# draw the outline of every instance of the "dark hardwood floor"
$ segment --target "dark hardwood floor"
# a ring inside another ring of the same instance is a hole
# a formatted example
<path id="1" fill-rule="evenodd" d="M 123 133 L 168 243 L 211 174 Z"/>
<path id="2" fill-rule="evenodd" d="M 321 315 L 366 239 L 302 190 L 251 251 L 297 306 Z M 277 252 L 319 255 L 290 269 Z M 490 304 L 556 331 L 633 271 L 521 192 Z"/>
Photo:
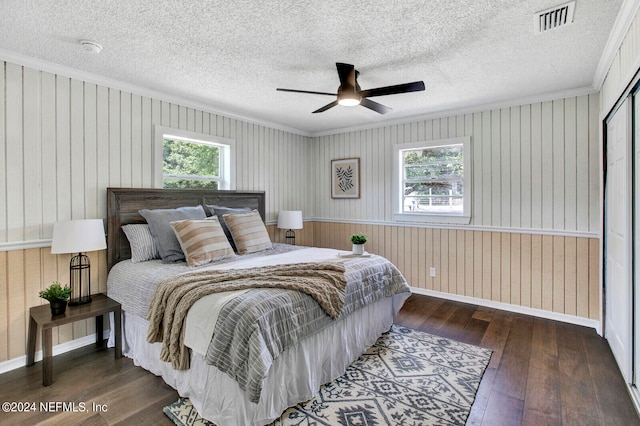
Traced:
<path id="1" fill-rule="evenodd" d="M 631 401 L 607 343 L 591 329 L 488 308 L 414 294 L 405 304 L 395 323 L 423 331 L 492 349 L 493 355 L 483 378 L 468 421 L 472 425 L 640 425 L 640 421 Z M 162 407 L 177 400 L 178 394 L 157 377 L 137 367 L 127 357 L 116 361 L 112 349 L 97 350 L 91 346 L 54 357 L 54 384 L 43 388 L 40 361 L 32 367 L 24 367 L 0 375 L 0 402 L 36 403 L 36 411 L 21 413 L 0 413 L 0 424 L 21 425 L 49 424 L 54 425 L 169 425 L 173 424 L 162 412 Z M 74 403 L 77 411 L 83 404 L 87 412 L 68 412 L 56 403 Z M 40 402 L 47 402 L 53 412 L 42 412 Z"/>

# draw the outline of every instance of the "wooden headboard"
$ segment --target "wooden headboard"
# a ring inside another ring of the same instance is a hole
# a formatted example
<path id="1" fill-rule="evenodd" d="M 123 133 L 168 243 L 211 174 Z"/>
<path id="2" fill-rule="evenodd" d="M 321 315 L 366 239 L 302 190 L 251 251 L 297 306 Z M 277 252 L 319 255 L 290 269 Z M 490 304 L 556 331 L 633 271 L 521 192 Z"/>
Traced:
<path id="1" fill-rule="evenodd" d="M 230 207 L 250 207 L 257 210 L 265 221 L 265 191 L 242 191 L 167 189 L 123 188 L 107 188 L 107 264 L 108 270 L 119 261 L 131 258 L 131 252 L 128 240 L 121 228 L 123 225 L 137 223 L 146 223 L 144 218 L 137 212 L 142 209 L 155 209 L 202 205 L 207 215 L 211 215 L 205 205 L 222 205 Z"/>

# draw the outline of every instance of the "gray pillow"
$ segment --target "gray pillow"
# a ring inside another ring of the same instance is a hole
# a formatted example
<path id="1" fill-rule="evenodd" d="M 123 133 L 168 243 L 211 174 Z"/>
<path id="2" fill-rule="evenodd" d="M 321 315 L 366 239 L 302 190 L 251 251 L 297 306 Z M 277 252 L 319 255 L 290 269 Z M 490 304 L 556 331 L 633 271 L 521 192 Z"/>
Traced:
<path id="1" fill-rule="evenodd" d="M 130 224 L 122 226 L 122 229 L 126 236 L 130 244 L 131 250 L 131 261 L 134 263 L 142 262 L 160 258 L 157 247 L 150 231 L 148 224 Z"/>
<path id="2" fill-rule="evenodd" d="M 228 226 L 225 221 L 223 216 L 226 214 L 250 213 L 253 209 L 249 207 L 232 208 L 230 207 L 215 205 L 206 205 L 212 215 L 216 215 L 228 240 L 235 252 L 237 252 L 237 248 L 234 242 L 230 231 Z"/>
<path id="3" fill-rule="evenodd" d="M 182 250 L 179 242 L 169 222 L 190 219 L 205 219 L 206 215 L 202 206 L 198 205 L 193 207 L 182 207 L 174 209 L 170 209 L 140 210 L 139 213 L 146 219 L 163 263 L 170 263 L 185 260 L 185 256 Z"/>

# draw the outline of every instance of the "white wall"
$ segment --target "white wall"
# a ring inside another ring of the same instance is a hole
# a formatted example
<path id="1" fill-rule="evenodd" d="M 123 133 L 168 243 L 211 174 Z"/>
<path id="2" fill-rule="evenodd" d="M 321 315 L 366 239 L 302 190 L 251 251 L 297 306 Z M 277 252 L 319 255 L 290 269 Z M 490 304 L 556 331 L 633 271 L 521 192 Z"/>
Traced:
<path id="1" fill-rule="evenodd" d="M 306 216 L 310 216 L 312 199 L 307 190 L 306 177 L 310 159 L 309 138 L 131 93 L 5 62 L 0 62 L 0 244 L 51 239 L 52 225 L 57 220 L 106 217 L 106 187 L 152 187 L 152 166 L 153 126 L 157 124 L 234 139 L 236 148 L 235 180 L 237 189 L 266 191 L 267 221 L 275 221 L 280 209 L 302 209 Z"/>
<path id="2" fill-rule="evenodd" d="M 598 95 L 594 94 L 545 102 L 442 118 L 416 121 L 409 123 L 314 138 L 315 167 L 314 176 L 316 183 L 316 217 L 323 219 L 362 220 L 380 222 L 391 222 L 391 172 L 392 168 L 391 145 L 401 143 L 471 135 L 473 158 L 473 187 L 472 226 L 518 230 L 529 230 L 596 235 L 599 231 L 599 169 L 598 126 L 599 104 Z M 357 200 L 331 199 L 329 165 L 333 158 L 361 157 L 361 198 Z"/>

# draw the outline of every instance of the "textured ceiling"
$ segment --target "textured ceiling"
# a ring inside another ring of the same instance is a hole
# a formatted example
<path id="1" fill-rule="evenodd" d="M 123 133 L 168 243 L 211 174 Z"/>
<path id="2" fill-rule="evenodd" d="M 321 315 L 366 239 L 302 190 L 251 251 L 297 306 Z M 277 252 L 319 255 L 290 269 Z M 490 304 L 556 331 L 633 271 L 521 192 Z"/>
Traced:
<path id="1" fill-rule="evenodd" d="M 534 34 L 533 13 L 558 5 L 564 0 L 365 0 L 281 1 L 235 0 L 216 1 L 162 0 L 147 1 L 111 0 L 0 0 L 0 50 L 35 58 L 207 105 L 212 110 L 297 129 L 306 134 L 400 120 L 406 117 L 512 100 L 592 86 L 596 69 L 623 0 L 576 0 L 574 23 L 543 34 Z M 352 63 L 360 71 L 359 84 L 364 89 L 423 80 L 427 91 L 373 98 L 394 110 L 383 116 L 362 107 L 336 107 L 318 115 L 310 112 L 334 100 L 327 96 L 277 92 L 276 87 L 335 92 L 339 84 L 334 62 Z M 92 39 L 104 47 L 98 56 L 81 49 L 79 39 Z"/>

